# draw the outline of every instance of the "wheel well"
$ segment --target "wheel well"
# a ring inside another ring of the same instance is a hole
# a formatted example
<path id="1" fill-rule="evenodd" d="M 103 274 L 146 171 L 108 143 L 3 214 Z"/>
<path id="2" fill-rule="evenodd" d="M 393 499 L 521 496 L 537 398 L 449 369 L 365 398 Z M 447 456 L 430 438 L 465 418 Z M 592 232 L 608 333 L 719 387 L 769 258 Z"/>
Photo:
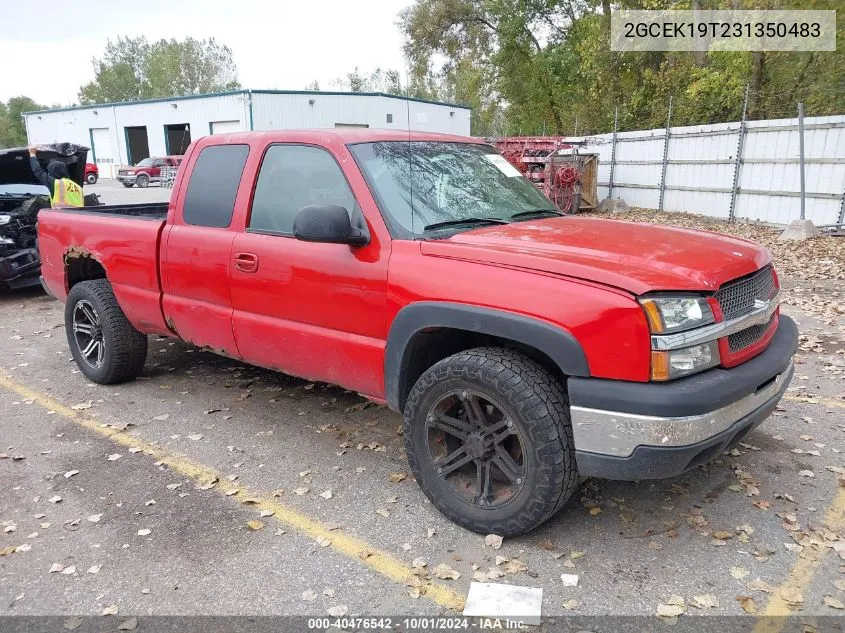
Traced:
<path id="1" fill-rule="evenodd" d="M 561 369 L 547 354 L 536 348 L 501 337 L 465 330 L 450 328 L 438 328 L 421 331 L 414 335 L 408 344 L 405 355 L 406 361 L 401 371 L 399 395 L 399 411 L 403 410 L 408 396 L 415 383 L 424 372 L 439 361 L 459 352 L 473 348 L 494 346 L 518 351 L 537 362 L 552 374 L 563 385 L 565 381 L 565 376 Z"/>
<path id="2" fill-rule="evenodd" d="M 106 272 L 102 265 L 91 255 L 78 255 L 74 256 L 70 253 L 65 257 L 66 265 L 66 271 L 67 287 L 69 291 L 76 284 L 83 281 L 102 279 L 107 279 Z"/>

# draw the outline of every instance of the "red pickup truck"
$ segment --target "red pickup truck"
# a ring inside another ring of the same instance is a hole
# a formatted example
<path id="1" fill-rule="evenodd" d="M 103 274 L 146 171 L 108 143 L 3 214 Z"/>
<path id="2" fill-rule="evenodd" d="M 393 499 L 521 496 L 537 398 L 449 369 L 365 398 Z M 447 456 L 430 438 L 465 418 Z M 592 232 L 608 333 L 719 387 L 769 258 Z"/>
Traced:
<path id="1" fill-rule="evenodd" d="M 272 131 L 203 137 L 189 148 L 169 203 L 42 211 L 38 227 L 45 285 L 65 303 L 66 329 L 71 352 L 86 378 L 104 384 L 128 380 L 143 371 L 149 334 L 172 336 L 245 362 L 352 389 L 403 414 L 406 454 L 424 494 L 450 519 L 473 530 L 510 536 L 530 530 L 551 517 L 572 496 L 582 475 L 628 480 L 675 476 L 711 460 L 739 441 L 773 411 L 791 379 L 798 332 L 792 320 L 778 313 L 779 284 L 767 250 L 753 242 L 712 233 L 563 215 L 489 145 L 477 139 L 432 134 L 350 129 L 325 131 Z"/>
<path id="2" fill-rule="evenodd" d="M 98 166 L 94 163 L 86 163 L 85 168 L 85 173 L 84 175 L 86 183 L 91 185 L 96 184 L 99 174 Z"/>
<path id="3" fill-rule="evenodd" d="M 133 166 L 120 168 L 118 171 L 117 178 L 125 187 L 130 188 L 136 185 L 140 188 L 145 188 L 152 182 L 158 182 L 162 180 L 161 171 L 163 167 L 177 167 L 182 163 L 183 156 L 166 156 L 164 157 L 157 157 L 145 158 Z"/>

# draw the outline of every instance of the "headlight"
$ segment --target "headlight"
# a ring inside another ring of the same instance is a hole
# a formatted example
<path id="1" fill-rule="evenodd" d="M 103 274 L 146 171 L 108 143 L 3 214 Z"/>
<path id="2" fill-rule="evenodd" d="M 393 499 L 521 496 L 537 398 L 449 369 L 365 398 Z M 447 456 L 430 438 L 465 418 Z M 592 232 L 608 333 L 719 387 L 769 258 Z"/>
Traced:
<path id="1" fill-rule="evenodd" d="M 691 296 L 689 297 L 647 297 L 639 300 L 645 312 L 651 332 L 655 334 L 667 334 L 691 329 L 712 323 L 716 320 L 706 298 Z"/>
<path id="2" fill-rule="evenodd" d="M 129 171 L 128 170 L 127 175 L 135 175 L 135 171 Z"/>
<path id="3" fill-rule="evenodd" d="M 672 351 L 651 351 L 651 379 L 655 381 L 663 381 L 670 380 L 716 366 L 720 363 L 720 359 L 717 340 L 706 343 Z"/>
<path id="4" fill-rule="evenodd" d="M 11 220 L 11 216 L 7 214 L 0 214 L 0 225 L 4 225 L 8 224 Z"/>

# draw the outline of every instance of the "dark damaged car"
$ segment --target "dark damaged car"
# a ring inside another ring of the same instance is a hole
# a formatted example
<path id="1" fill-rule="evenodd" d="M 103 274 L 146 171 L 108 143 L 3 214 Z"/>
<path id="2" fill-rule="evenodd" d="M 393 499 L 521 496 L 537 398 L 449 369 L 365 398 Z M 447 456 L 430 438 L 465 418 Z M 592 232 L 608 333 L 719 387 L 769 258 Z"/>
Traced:
<path id="1" fill-rule="evenodd" d="M 38 251 L 36 226 L 39 210 L 51 207 L 48 189 L 40 184 L 31 171 L 28 148 L 0 149 L 0 290 L 5 291 L 40 284 L 40 260 Z M 38 146 L 37 158 L 44 168 L 53 160 L 59 160 L 67 164 L 70 178 L 82 187 L 84 181 L 88 147 L 65 143 Z M 99 204 L 96 196 L 85 196 L 86 206 Z"/>

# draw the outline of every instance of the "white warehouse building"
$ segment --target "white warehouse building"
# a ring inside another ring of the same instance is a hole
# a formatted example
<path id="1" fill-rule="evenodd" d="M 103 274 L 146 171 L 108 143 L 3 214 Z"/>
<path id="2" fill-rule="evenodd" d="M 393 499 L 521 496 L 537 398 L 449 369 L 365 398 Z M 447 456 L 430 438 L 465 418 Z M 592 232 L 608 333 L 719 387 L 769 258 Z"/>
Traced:
<path id="1" fill-rule="evenodd" d="M 23 113 L 29 144 L 69 142 L 91 147 L 88 162 L 96 162 L 101 178 L 115 177 L 119 165 L 132 165 L 147 157 L 183 154 L 190 142 L 204 135 L 253 130 L 353 127 L 366 127 L 449 133 L 469 136 L 470 132 L 470 108 L 466 106 L 378 93 L 259 90 L 234 91 L 191 96 L 81 106 Z"/>

